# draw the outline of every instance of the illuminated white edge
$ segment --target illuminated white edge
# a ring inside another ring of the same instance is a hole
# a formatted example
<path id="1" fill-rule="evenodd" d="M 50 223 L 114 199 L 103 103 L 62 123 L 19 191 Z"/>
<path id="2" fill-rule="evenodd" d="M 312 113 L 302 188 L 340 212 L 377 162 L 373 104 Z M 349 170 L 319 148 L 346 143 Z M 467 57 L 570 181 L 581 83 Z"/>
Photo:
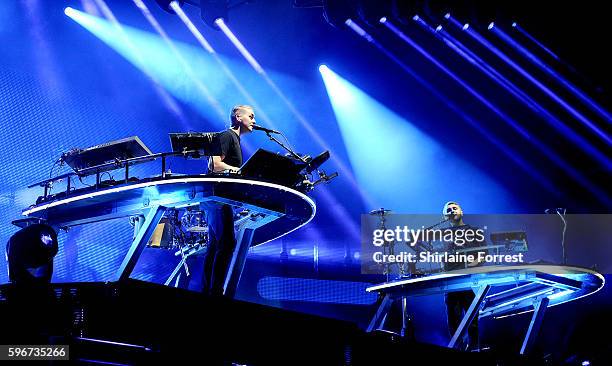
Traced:
<path id="1" fill-rule="evenodd" d="M 594 291 L 586 293 L 581 296 L 555 303 L 549 306 L 550 307 L 556 306 L 568 302 L 577 300 L 594 294 L 601 290 L 605 285 L 605 277 L 598 272 L 585 268 L 569 266 L 559 266 L 536 265 L 532 266 L 511 266 L 495 267 L 495 270 L 502 271 L 511 269 L 516 270 L 533 270 L 551 274 L 556 274 L 554 273 L 550 273 L 552 268 L 562 268 L 566 272 L 572 270 L 581 272 L 582 273 L 564 273 L 567 274 L 592 274 L 601 279 L 601 286 Z M 487 267 L 473 268 L 470 272 L 458 273 L 447 273 L 431 276 L 427 276 L 414 279 L 408 279 L 374 286 L 366 289 L 367 292 L 377 291 L 382 289 L 430 280 L 454 277 L 464 275 L 479 274 L 489 272 L 492 267 Z M 533 309 L 505 315 L 497 317 L 493 316 L 494 319 L 499 319 L 527 313 L 533 312 Z M 542 269 L 547 269 L 547 271 L 543 271 Z"/>
<path id="2" fill-rule="evenodd" d="M 368 292 L 376 291 L 391 287 L 401 286 L 407 284 L 409 284 L 431 280 L 446 278 L 454 277 L 463 275 L 465 274 L 458 274 L 444 273 L 439 275 L 427 276 L 412 279 L 408 279 L 400 281 L 396 281 L 389 283 L 378 285 L 371 287 L 365 289 Z"/>
<path id="3" fill-rule="evenodd" d="M 563 266 L 537 265 L 527 266 L 487 266 L 474 268 L 458 273 L 451 273 L 449 272 L 436 275 L 402 280 L 385 283 L 367 288 L 366 291 L 370 292 L 377 291 L 387 288 L 420 282 L 445 278 L 476 274 L 486 274 L 495 271 L 520 270 L 526 270 L 537 271 L 549 274 L 582 274 L 589 273 L 598 276 L 602 281 L 602 286 L 592 293 L 597 292 L 605 284 L 605 280 L 603 276 L 597 272 L 589 269 L 570 266 Z M 555 273 L 553 268 L 562 269 L 562 273 Z M 578 273 L 571 273 L 572 270 L 580 272 Z"/>
<path id="4" fill-rule="evenodd" d="M 300 225 L 289 231 L 264 242 L 257 244 L 257 246 L 271 241 L 277 239 L 294 231 L 309 223 L 314 217 L 316 213 L 316 205 L 312 199 L 299 191 L 277 184 L 259 181 L 230 178 L 205 178 L 191 177 L 189 178 L 183 178 L 160 180 L 140 183 L 107 189 L 102 191 L 97 191 L 52 202 L 23 211 L 21 215 L 27 216 L 33 213 L 61 205 L 81 200 L 89 199 L 107 194 L 126 191 L 151 186 L 157 186 L 165 184 L 204 182 L 221 182 L 247 184 L 267 187 L 279 189 L 299 196 L 310 204 L 313 210 L 310 218 Z"/>

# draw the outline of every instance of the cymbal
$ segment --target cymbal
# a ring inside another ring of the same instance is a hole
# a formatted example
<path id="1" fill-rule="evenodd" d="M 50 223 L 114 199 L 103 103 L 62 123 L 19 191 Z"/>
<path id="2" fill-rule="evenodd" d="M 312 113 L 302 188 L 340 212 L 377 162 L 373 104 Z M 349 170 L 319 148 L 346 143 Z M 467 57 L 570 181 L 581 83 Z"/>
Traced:
<path id="1" fill-rule="evenodd" d="M 188 228 L 187 231 L 192 232 L 208 232 L 208 227 L 206 226 L 193 226 Z"/>
<path id="2" fill-rule="evenodd" d="M 369 213 L 370 215 L 385 216 L 391 213 L 392 211 L 387 209 L 381 208 L 379 209 L 373 210 Z"/>

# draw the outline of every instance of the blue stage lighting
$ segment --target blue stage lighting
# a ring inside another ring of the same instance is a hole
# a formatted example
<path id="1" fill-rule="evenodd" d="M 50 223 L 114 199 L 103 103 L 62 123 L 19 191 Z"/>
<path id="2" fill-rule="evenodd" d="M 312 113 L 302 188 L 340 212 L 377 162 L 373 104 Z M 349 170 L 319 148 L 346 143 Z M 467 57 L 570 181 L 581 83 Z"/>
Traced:
<path id="1" fill-rule="evenodd" d="M 505 189 L 461 158 L 461 154 L 447 149 L 422 132 L 406 119 L 411 113 L 408 102 L 401 114 L 395 113 L 335 73 L 328 67 L 319 67 L 357 180 L 365 190 L 369 192 L 378 207 L 387 207 L 400 212 L 438 212 L 443 203 L 450 199 L 455 199 L 470 207 L 470 212 L 505 211 L 512 210 L 512 201 Z"/>
<path id="2" fill-rule="evenodd" d="M 366 292 L 365 290 L 370 284 L 363 282 L 356 282 L 314 279 L 306 278 L 270 277 L 262 277 L 257 284 L 257 291 L 262 298 L 269 300 L 312 302 L 339 304 L 366 305 L 373 305 L 376 301 L 376 294 L 372 292 Z"/>
<path id="3" fill-rule="evenodd" d="M 184 3 L 184 0 L 155 0 L 155 1 L 159 6 L 161 8 L 165 11 L 171 14 L 175 14 L 174 10 L 173 10 L 171 5 L 172 3 L 176 3 L 179 5 L 178 6 L 182 7 Z"/>
<path id="4" fill-rule="evenodd" d="M 217 125 L 205 128 L 219 129 L 225 126 L 226 113 L 223 111 L 234 105 L 239 92 L 218 64 L 220 59 L 227 66 L 246 89 L 250 90 L 254 99 L 275 100 L 273 90 L 262 88 L 258 78 L 248 65 L 229 59 L 217 54 L 212 54 L 199 47 L 196 47 L 122 24 L 118 26 L 104 19 L 70 8 L 66 14 L 125 58 L 143 72 L 150 75 L 173 96 L 195 109 L 208 121 L 218 121 Z M 271 73 L 274 78 L 281 81 L 284 85 L 296 88 L 295 81 L 277 73 Z M 280 109 L 277 113 L 269 117 L 279 121 L 286 120 L 286 110 Z M 211 108 L 212 103 L 207 98 L 204 90 L 208 91 L 210 97 L 223 107 L 220 112 L 217 107 Z M 276 126 L 286 131 L 293 126 Z"/>

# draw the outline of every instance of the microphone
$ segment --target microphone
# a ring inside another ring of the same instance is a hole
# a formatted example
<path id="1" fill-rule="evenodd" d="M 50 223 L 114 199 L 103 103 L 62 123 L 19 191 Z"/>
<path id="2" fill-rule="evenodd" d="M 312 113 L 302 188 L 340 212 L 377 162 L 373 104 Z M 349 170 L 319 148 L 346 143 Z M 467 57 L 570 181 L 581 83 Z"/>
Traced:
<path id="1" fill-rule="evenodd" d="M 257 130 L 262 131 L 267 133 L 280 134 L 281 134 L 280 132 L 275 130 L 263 127 L 256 124 L 255 124 L 251 127 L 253 127 L 253 130 Z"/>

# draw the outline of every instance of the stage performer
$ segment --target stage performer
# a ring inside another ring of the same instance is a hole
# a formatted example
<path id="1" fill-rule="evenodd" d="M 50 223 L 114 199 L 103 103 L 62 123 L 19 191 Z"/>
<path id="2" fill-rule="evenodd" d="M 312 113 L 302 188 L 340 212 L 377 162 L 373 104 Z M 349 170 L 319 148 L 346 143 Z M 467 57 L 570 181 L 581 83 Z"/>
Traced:
<path id="1" fill-rule="evenodd" d="M 465 291 L 446 292 L 445 299 L 447 314 L 447 321 L 449 333 L 451 338 L 454 334 L 475 297 L 474 291 L 470 290 Z M 466 230 L 470 229 L 475 230 L 476 228 L 466 225 L 463 221 L 464 212 L 457 202 L 450 201 L 445 204 L 443 210 L 443 216 L 450 222 L 452 230 Z M 468 331 L 463 340 L 464 350 L 477 350 L 479 346 L 478 316 L 469 324 Z M 450 271 L 459 270 L 474 267 L 483 264 L 475 260 L 474 262 L 464 263 L 460 262 L 444 263 L 444 271 Z M 475 240 L 460 246 L 452 242 L 448 251 L 453 253 L 457 250 L 466 249 L 472 247 L 484 246 L 485 242 Z M 470 254 L 478 255 L 477 251 Z"/>

